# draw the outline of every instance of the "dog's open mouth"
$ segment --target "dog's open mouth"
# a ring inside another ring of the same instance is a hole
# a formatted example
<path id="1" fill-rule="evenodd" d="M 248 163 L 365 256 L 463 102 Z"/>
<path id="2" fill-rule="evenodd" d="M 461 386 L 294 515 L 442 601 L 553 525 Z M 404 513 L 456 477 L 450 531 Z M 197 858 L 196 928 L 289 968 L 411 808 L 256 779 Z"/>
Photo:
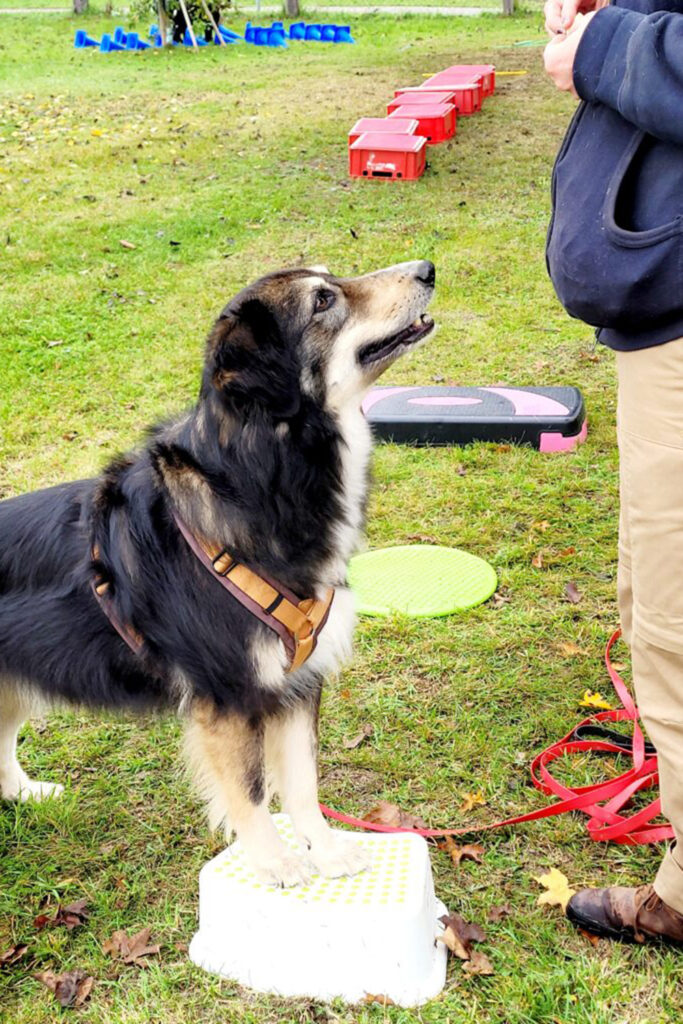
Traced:
<path id="1" fill-rule="evenodd" d="M 434 326 L 434 321 L 428 314 L 424 313 L 406 328 L 387 338 L 367 344 L 358 353 L 358 360 L 362 367 L 382 361 L 390 357 L 397 356 L 403 351 L 425 338 L 432 330 Z"/>

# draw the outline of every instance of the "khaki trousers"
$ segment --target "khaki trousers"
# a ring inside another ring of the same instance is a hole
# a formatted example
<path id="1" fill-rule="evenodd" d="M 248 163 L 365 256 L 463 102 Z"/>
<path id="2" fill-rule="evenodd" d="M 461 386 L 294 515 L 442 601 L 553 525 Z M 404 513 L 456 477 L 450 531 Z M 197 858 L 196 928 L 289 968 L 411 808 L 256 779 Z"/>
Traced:
<path id="1" fill-rule="evenodd" d="M 635 692 L 645 727 L 658 752 L 662 806 L 675 831 L 676 839 L 664 857 L 654 883 L 657 894 L 676 911 L 683 914 L 683 338 L 650 349 L 616 353 L 619 388 L 617 426 L 620 460 L 620 505 L 618 595 L 622 631 L 631 651 Z"/>

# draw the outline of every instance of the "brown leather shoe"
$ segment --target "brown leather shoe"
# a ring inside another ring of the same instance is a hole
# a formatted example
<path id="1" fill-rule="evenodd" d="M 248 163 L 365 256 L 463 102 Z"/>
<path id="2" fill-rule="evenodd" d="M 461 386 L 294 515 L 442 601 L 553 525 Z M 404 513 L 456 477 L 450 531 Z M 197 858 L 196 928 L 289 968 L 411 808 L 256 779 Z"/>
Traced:
<path id="1" fill-rule="evenodd" d="M 644 885 L 637 888 L 613 887 L 602 889 L 583 889 L 570 898 L 566 912 L 573 924 L 593 934 L 622 941 L 643 943 L 648 940 L 657 938 L 667 942 L 683 943 L 683 916 L 663 902 L 654 890 L 653 885 Z"/>

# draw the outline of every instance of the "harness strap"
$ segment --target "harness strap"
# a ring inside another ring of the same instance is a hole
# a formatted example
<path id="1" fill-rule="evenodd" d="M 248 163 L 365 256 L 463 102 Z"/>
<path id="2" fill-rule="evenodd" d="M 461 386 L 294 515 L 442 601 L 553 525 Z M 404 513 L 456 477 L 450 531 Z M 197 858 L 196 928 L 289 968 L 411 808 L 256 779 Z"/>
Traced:
<path id="1" fill-rule="evenodd" d="M 193 534 L 179 516 L 174 513 L 176 525 L 190 548 L 202 564 L 222 586 L 257 618 L 282 638 L 290 660 L 287 672 L 294 671 L 302 666 L 315 649 L 319 632 L 326 623 L 334 596 L 334 588 L 328 588 L 323 599 L 301 599 L 286 587 L 256 573 L 235 559 L 224 549 Z"/>

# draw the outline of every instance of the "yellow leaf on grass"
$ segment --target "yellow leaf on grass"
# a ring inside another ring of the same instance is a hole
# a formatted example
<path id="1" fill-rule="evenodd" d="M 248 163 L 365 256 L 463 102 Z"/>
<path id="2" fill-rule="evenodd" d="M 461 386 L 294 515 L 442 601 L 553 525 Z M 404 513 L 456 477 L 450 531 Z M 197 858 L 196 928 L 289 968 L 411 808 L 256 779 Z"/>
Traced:
<path id="1" fill-rule="evenodd" d="M 581 707 L 600 709 L 607 710 L 612 710 L 612 705 L 602 697 L 599 692 L 592 692 L 591 690 L 587 689 L 584 693 L 582 700 L 579 703 Z"/>
<path id="2" fill-rule="evenodd" d="M 537 900 L 538 905 L 560 906 L 565 912 L 567 904 L 576 891 L 570 887 L 566 876 L 556 868 L 551 868 L 548 873 L 535 878 L 537 882 L 547 890 Z"/>
<path id="3" fill-rule="evenodd" d="M 478 793 L 465 793 L 463 799 L 460 810 L 463 814 L 471 810 L 476 806 L 483 806 L 487 803 L 482 794 Z"/>

